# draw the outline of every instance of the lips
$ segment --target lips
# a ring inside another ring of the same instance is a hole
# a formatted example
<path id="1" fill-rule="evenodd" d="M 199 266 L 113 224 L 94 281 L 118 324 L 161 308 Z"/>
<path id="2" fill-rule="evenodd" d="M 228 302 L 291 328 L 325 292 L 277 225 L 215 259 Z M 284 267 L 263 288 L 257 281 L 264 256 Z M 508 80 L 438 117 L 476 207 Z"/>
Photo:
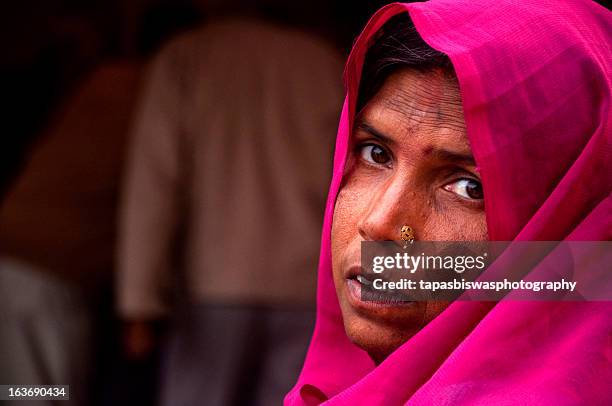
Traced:
<path id="1" fill-rule="evenodd" d="M 376 274 L 366 274 L 361 266 L 352 266 L 344 273 L 347 280 L 349 293 L 354 304 L 362 307 L 368 303 L 374 306 L 389 305 L 397 306 L 409 304 L 413 302 L 409 297 L 396 290 L 383 290 L 374 288 L 374 280 L 380 279 L 386 281 L 382 275 Z"/>
<path id="2" fill-rule="evenodd" d="M 355 279 L 359 275 L 363 275 L 364 273 L 362 267 L 359 265 L 353 265 L 345 268 L 344 277 L 347 279 Z"/>
<path id="3" fill-rule="evenodd" d="M 375 279 L 374 275 L 369 275 L 363 271 L 363 269 L 359 266 L 350 267 L 345 277 L 349 280 L 355 280 L 361 285 L 365 287 L 372 286 L 373 280 L 378 278 L 378 275 Z"/>
<path id="4" fill-rule="evenodd" d="M 373 283 L 373 282 L 362 275 L 358 275 L 357 274 L 356 279 L 362 286 L 365 286 L 370 287 Z"/>

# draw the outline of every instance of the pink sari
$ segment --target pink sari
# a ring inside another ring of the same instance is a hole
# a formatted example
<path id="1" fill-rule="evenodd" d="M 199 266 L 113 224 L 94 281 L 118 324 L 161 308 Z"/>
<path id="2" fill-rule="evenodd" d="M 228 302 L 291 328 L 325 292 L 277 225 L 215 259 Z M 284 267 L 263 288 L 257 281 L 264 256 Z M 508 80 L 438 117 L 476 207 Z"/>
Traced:
<path id="1" fill-rule="evenodd" d="M 365 353 L 350 342 L 345 333 L 331 274 L 330 231 L 334 206 L 344 166 L 355 107 L 361 67 L 372 36 L 393 15 L 407 11 L 426 43 L 450 56 L 460 83 L 468 135 L 484 186 L 488 229 L 491 240 L 612 240 L 612 140 L 610 128 L 610 79 L 612 14 L 597 4 L 584 1 L 435 0 L 426 3 L 390 4 L 376 13 L 356 42 L 346 67 L 347 95 L 338 131 L 333 176 L 326 209 L 319 269 L 317 323 L 303 370 L 294 389 L 286 396 L 285 405 L 334 404 L 360 405 L 501 404 L 612 404 L 612 305 L 608 302 L 455 302 L 377 367 Z"/>

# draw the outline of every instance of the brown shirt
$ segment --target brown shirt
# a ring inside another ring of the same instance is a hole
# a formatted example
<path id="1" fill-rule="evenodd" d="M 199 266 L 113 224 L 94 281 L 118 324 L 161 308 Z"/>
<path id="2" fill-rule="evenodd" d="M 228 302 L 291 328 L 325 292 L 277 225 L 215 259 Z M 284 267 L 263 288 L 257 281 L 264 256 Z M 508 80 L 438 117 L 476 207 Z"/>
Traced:
<path id="1" fill-rule="evenodd" d="M 209 25 L 182 36 L 168 45 L 154 60 L 135 124 L 122 207 L 118 287 L 120 312 L 126 317 L 156 317 L 167 311 L 166 293 L 176 271 L 183 274 L 190 302 L 214 301 L 228 303 L 314 303 L 316 274 L 323 209 L 331 170 L 333 142 L 343 94 L 341 84 L 342 61 L 335 51 L 317 39 L 303 33 L 247 20 L 229 20 Z M 181 230 L 182 252 L 178 263 L 173 255 Z"/>

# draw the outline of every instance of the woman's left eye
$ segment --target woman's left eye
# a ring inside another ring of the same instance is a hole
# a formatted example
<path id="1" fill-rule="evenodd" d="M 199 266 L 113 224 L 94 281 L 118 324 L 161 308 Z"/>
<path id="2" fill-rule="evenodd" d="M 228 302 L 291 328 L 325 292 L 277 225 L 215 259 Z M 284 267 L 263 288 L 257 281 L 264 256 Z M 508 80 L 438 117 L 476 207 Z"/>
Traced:
<path id="1" fill-rule="evenodd" d="M 374 144 L 367 144 L 360 147 L 360 152 L 361 158 L 373 164 L 382 165 L 387 165 L 391 160 L 390 156 L 385 149 L 378 145 Z"/>
<path id="2" fill-rule="evenodd" d="M 483 189 L 481 183 L 473 179 L 464 178 L 457 181 L 448 184 L 444 186 L 444 189 L 451 192 L 456 194 L 464 198 L 474 200 L 482 200 L 484 196 L 483 195 Z"/>

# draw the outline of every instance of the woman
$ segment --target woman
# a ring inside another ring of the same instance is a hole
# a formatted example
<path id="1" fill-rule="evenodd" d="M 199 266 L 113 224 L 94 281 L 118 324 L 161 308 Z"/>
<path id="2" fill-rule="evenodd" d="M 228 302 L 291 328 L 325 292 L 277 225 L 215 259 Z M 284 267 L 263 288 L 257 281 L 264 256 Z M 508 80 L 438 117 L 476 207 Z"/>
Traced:
<path id="1" fill-rule="evenodd" d="M 326 211 L 319 272 L 317 325 L 299 382 L 285 399 L 287 405 L 327 404 L 609 404 L 612 399 L 612 308 L 608 303 L 564 302 L 455 302 L 449 305 L 438 302 L 374 306 L 359 299 L 360 281 L 358 277 L 360 241 L 412 239 L 425 240 L 587 240 L 612 240 L 612 171 L 610 123 L 610 12 L 592 2 L 538 2 L 434 0 L 426 3 L 394 4 L 384 7 L 371 20 L 354 46 L 346 68 L 347 95 L 338 133 L 333 178 Z"/>

